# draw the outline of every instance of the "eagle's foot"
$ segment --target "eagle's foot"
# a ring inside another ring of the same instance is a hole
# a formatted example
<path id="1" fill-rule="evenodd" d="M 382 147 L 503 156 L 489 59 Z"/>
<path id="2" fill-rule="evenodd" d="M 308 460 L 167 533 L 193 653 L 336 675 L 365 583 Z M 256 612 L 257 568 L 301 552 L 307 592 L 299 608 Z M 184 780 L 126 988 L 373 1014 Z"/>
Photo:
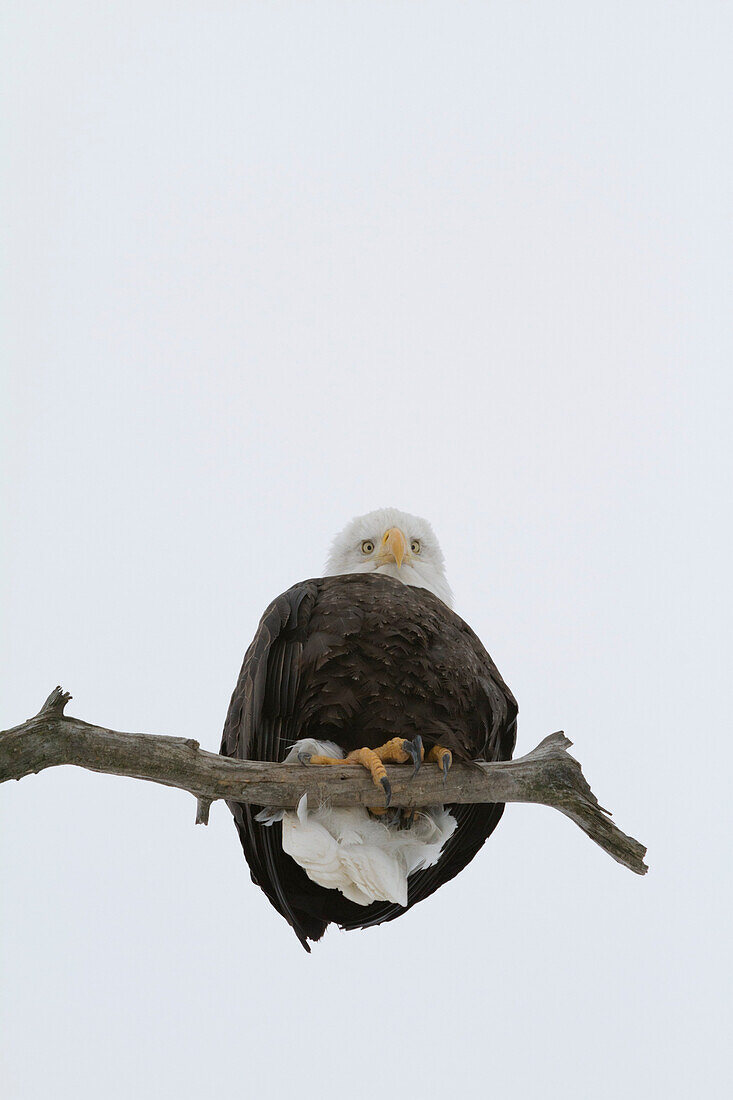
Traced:
<path id="1" fill-rule="evenodd" d="M 369 771 L 375 786 L 380 787 L 385 792 L 386 806 L 389 807 L 391 799 L 391 786 L 387 777 L 385 768 L 377 751 L 367 748 L 362 748 L 351 752 L 344 758 L 338 758 L 317 754 L 299 753 L 298 757 L 301 763 L 311 765 L 361 765 Z"/>
<path id="2" fill-rule="evenodd" d="M 422 737 L 418 734 L 413 741 L 400 737 L 396 737 L 374 750 L 381 760 L 386 763 L 405 763 L 411 759 L 413 763 L 413 776 L 418 772 L 424 757 L 424 751 Z"/>
<path id="3" fill-rule="evenodd" d="M 434 762 L 442 769 L 444 782 L 447 778 L 447 774 L 452 762 L 452 755 L 451 751 L 439 745 L 435 745 L 429 751 L 426 759 L 430 762 Z"/>
<path id="4" fill-rule="evenodd" d="M 324 765 L 361 765 L 369 771 L 375 785 L 383 790 L 386 798 L 386 807 L 389 807 L 391 799 L 391 786 L 386 774 L 385 763 L 405 763 L 411 759 L 414 765 L 413 776 L 418 771 L 424 755 L 424 751 L 421 736 L 417 735 L 413 741 L 397 737 L 375 749 L 363 748 L 352 751 L 343 759 L 324 755 L 302 752 L 297 755 L 301 764 Z"/>
<path id="5" fill-rule="evenodd" d="M 347 764 L 359 764 L 369 771 L 375 786 L 381 786 L 384 791 L 386 800 L 386 806 L 389 807 L 391 800 L 391 786 L 387 777 L 385 768 L 378 751 L 367 748 L 360 748 L 349 753 L 343 762 Z"/>

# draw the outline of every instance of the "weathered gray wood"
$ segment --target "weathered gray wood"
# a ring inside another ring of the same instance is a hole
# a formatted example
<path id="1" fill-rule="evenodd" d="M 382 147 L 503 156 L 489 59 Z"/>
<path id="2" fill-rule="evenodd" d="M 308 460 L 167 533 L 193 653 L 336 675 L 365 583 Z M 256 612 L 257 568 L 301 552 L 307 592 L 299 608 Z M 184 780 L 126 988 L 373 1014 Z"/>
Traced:
<path id="1" fill-rule="evenodd" d="M 312 806 L 326 800 L 336 806 L 379 806 L 384 803 L 363 768 L 350 766 L 314 767 L 258 761 L 238 762 L 201 749 L 197 741 L 167 736 L 123 733 L 86 723 L 63 714 L 70 696 L 57 687 L 34 718 L 0 734 L 0 782 L 20 778 L 57 765 L 70 764 L 94 771 L 143 779 L 186 790 L 197 798 L 197 823 L 207 823 L 210 803 L 218 799 L 293 809 L 305 792 Z M 646 848 L 620 831 L 599 804 L 583 776 L 580 764 L 566 751 L 572 743 L 560 732 L 548 736 L 530 753 L 513 761 L 487 764 L 454 764 L 445 780 L 436 765 L 426 763 L 414 778 L 411 765 L 387 767 L 394 807 L 414 807 L 447 803 L 518 802 L 543 804 L 560 810 L 617 861 L 640 875 L 648 870 L 643 861 Z"/>

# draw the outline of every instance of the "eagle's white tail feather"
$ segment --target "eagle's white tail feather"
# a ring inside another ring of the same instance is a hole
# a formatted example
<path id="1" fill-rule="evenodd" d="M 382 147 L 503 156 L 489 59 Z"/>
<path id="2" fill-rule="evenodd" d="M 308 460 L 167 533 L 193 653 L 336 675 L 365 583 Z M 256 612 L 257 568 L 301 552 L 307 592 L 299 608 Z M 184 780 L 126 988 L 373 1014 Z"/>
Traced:
<path id="1" fill-rule="evenodd" d="M 412 872 L 437 863 L 444 845 L 456 828 L 456 819 L 441 806 L 419 811 L 411 827 L 406 829 L 390 826 L 375 818 L 363 807 L 339 808 L 323 806 L 310 811 L 305 794 L 295 812 L 266 809 L 257 815 L 257 820 L 268 825 L 281 819 L 283 849 L 304 869 L 311 880 L 329 889 L 337 889 L 350 900 L 364 906 L 379 900 L 407 906 L 407 879 Z M 300 752 L 342 757 L 346 754 L 335 744 L 305 739 L 293 745 L 284 762 L 296 761 Z"/>

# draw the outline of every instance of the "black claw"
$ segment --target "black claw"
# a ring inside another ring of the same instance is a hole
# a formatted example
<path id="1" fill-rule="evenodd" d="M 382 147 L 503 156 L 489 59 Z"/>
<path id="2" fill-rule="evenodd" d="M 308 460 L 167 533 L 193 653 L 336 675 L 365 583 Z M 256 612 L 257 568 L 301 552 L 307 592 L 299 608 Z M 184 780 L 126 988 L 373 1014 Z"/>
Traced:
<path id="1" fill-rule="evenodd" d="M 380 781 L 383 788 L 385 792 L 386 800 L 386 806 L 389 807 L 391 800 L 392 795 L 390 782 L 385 775 Z"/>
<path id="2" fill-rule="evenodd" d="M 310 762 L 312 754 L 307 752 L 298 752 L 298 758 L 299 762 L 303 765 L 308 765 Z"/>
<path id="3" fill-rule="evenodd" d="M 412 742 L 405 740 L 403 744 L 403 750 L 408 753 L 412 760 L 414 765 L 412 779 L 418 772 L 422 762 L 423 748 L 422 736 L 418 734 Z"/>
<path id="4" fill-rule="evenodd" d="M 447 779 L 448 772 L 451 765 L 451 755 L 448 751 L 443 755 L 441 764 L 443 773 L 443 782 L 446 783 Z"/>

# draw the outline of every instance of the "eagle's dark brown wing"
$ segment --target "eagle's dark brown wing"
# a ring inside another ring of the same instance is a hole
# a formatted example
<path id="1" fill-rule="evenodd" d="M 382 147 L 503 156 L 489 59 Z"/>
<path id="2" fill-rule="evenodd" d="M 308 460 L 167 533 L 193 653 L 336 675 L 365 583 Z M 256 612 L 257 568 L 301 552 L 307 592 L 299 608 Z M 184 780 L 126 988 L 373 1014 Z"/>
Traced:
<path id="1" fill-rule="evenodd" d="M 221 754 L 246 759 L 281 760 L 301 736 L 334 741 L 346 751 L 363 746 L 376 747 L 397 734 L 411 739 L 419 732 L 427 747 L 440 742 L 460 759 L 509 760 L 515 743 L 517 704 L 478 638 L 463 621 L 432 594 L 377 575 L 356 574 L 301 582 L 276 599 L 264 614 L 245 658 L 226 718 Z M 404 907 L 383 901 L 363 907 L 311 881 L 299 865 L 282 851 L 280 825 L 263 826 L 253 819 L 260 808 L 231 803 L 231 807 L 253 879 L 292 926 L 307 951 L 309 939 L 318 940 L 331 920 L 348 929 L 375 925 L 405 913 Z M 455 876 L 471 860 L 498 823 L 504 808 L 500 803 L 450 807 L 458 825 L 436 865 L 409 876 L 407 909 Z"/>

